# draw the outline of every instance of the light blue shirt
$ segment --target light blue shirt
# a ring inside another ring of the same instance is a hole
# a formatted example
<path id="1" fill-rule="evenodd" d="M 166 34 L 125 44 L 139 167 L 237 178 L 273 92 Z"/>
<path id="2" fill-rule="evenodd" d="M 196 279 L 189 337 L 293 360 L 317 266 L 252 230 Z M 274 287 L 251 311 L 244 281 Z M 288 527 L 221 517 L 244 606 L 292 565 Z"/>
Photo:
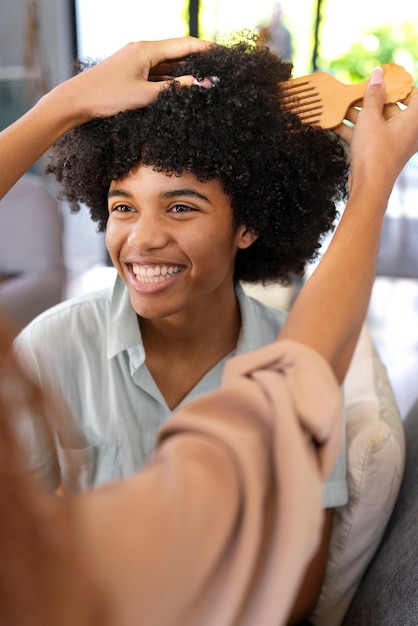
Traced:
<path id="1" fill-rule="evenodd" d="M 41 382 L 48 381 L 56 395 L 62 398 L 68 415 L 57 433 L 58 460 L 50 440 L 38 421 L 26 424 L 22 435 L 28 448 L 29 462 L 34 474 L 49 490 L 57 487 L 61 480 L 68 491 L 75 491 L 132 474 L 148 460 L 154 448 L 158 429 L 170 417 L 171 411 L 145 364 L 145 354 L 137 316 L 131 305 L 128 292 L 123 282 L 117 277 L 114 288 L 90 293 L 62 303 L 43 313 L 24 329 L 16 341 L 16 346 L 26 362 L 36 373 Z M 242 325 L 236 350 L 212 368 L 185 397 L 180 406 L 194 398 L 219 387 L 226 359 L 235 354 L 244 353 L 271 343 L 276 339 L 286 317 L 285 313 L 251 298 L 238 285 L 237 293 L 242 319 Z M 335 469 L 324 487 L 324 504 L 328 507 L 344 504 L 347 500 L 345 446 L 343 442 L 341 453 Z M 74 479 L 69 478 L 66 466 L 74 461 L 83 471 Z M 58 461 L 64 473 L 61 479 Z"/>

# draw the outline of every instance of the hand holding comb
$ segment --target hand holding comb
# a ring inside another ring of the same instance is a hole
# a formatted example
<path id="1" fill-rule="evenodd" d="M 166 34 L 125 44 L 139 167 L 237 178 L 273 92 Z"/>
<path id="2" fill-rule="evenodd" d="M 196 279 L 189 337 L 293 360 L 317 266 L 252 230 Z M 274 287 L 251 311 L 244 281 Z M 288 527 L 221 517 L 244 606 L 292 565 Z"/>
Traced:
<path id="1" fill-rule="evenodd" d="M 345 84 L 326 72 L 318 72 L 304 76 L 292 79 L 284 83 L 284 102 L 287 108 L 299 115 L 305 124 L 318 125 L 325 129 L 333 129 L 340 125 L 344 119 L 349 108 L 362 100 L 369 81 L 365 81 L 355 84 Z M 395 64 L 382 64 L 386 89 L 386 103 L 402 102 L 413 89 L 413 78 L 403 67 Z"/>

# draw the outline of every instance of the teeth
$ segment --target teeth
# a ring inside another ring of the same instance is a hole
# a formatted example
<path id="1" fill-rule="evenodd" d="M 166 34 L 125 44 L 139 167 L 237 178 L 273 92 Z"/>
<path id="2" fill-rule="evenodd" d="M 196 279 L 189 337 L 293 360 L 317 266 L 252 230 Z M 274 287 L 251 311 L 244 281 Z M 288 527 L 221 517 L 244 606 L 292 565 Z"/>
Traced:
<path id="1" fill-rule="evenodd" d="M 157 283 L 168 279 L 182 270 L 181 266 L 175 266 L 159 265 L 153 266 L 147 265 L 145 266 L 134 263 L 132 267 L 134 273 L 139 282 L 146 283 Z"/>

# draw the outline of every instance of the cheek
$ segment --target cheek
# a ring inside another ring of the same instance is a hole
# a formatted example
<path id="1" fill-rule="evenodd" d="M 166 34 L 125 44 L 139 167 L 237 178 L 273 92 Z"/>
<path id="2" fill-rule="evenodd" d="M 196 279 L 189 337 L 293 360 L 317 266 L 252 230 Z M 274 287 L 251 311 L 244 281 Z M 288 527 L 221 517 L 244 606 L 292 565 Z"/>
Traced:
<path id="1" fill-rule="evenodd" d="M 238 250 L 237 243 L 233 233 L 220 230 L 214 232 L 200 232 L 200 236 L 196 236 L 190 243 L 189 248 L 190 256 L 204 264 L 211 263 L 211 270 L 215 272 L 218 267 L 222 271 L 227 270 L 230 265 L 235 262 L 235 258 Z"/>
<path id="2" fill-rule="evenodd" d="M 120 249 L 121 245 L 122 238 L 121 233 L 121 229 L 116 227 L 114 223 L 109 219 L 106 229 L 105 236 L 105 244 L 108 251 L 112 259 L 116 256 Z"/>

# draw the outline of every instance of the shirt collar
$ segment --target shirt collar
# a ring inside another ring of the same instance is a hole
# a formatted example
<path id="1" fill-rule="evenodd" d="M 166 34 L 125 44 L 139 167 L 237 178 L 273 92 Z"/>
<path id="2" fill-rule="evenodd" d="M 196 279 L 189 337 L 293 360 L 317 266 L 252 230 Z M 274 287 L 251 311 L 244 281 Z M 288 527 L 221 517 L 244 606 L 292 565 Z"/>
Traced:
<path id="1" fill-rule="evenodd" d="M 113 288 L 108 321 L 107 352 L 108 359 L 111 359 L 119 353 L 135 346 L 140 346 L 143 354 L 143 343 L 139 325 L 137 315 L 131 304 L 128 289 L 118 274 Z"/>
<path id="2" fill-rule="evenodd" d="M 237 283 L 236 288 L 236 293 L 240 309 L 241 317 L 241 328 L 236 349 L 233 354 L 242 354 L 258 348 L 265 343 L 260 327 L 260 316 L 259 311 L 261 306 L 259 302 L 247 295 L 241 285 Z"/>
<path id="3" fill-rule="evenodd" d="M 145 358 L 144 348 L 137 315 L 131 304 L 128 290 L 119 275 L 117 275 L 111 300 L 109 319 L 107 355 L 109 360 L 120 352 L 136 346 L 140 346 L 142 358 Z M 236 348 L 228 358 L 234 354 L 241 354 L 260 347 L 259 316 L 258 311 L 259 303 L 247 295 L 241 285 L 237 284 L 235 289 L 240 309 L 241 319 L 241 328 Z"/>

